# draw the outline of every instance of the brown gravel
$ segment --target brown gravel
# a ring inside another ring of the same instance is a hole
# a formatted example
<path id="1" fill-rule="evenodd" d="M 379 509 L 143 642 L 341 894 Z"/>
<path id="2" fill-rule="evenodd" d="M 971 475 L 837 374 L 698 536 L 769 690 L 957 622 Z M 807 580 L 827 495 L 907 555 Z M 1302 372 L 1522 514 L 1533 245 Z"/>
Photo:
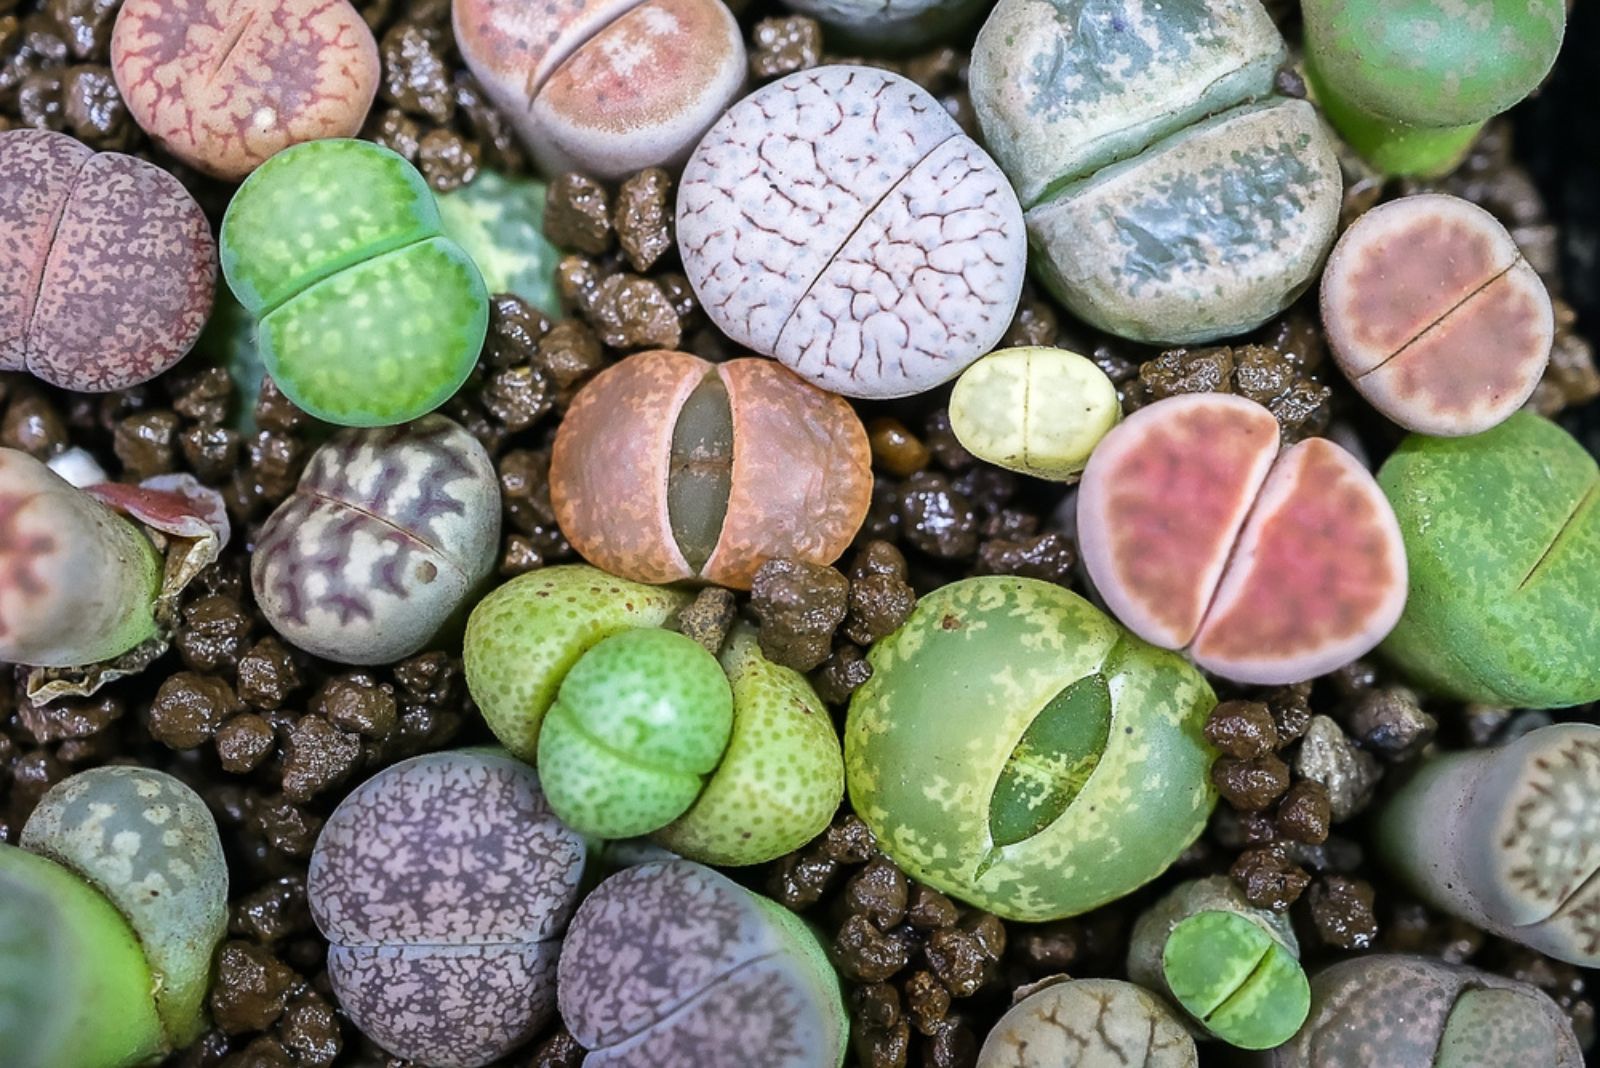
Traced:
<path id="1" fill-rule="evenodd" d="M 1259 702 L 1234 700 L 1219 703 L 1210 714 L 1204 729 L 1207 739 L 1226 754 L 1241 760 L 1246 760 L 1262 756 L 1277 748 L 1279 738 L 1272 714 L 1266 704 Z"/>
<path id="2" fill-rule="evenodd" d="M 609 192 L 598 182 L 574 171 L 557 176 L 548 187 L 544 219 L 544 231 L 551 241 L 563 248 L 594 254 L 604 253 L 611 247 L 614 236 Z"/>
<path id="3" fill-rule="evenodd" d="M 821 26 L 816 20 L 801 16 L 765 18 L 756 23 L 751 33 L 749 60 L 751 76 L 758 81 L 766 81 L 816 66 L 821 62 L 823 37 Z"/>
<path id="4" fill-rule="evenodd" d="M 1227 756 L 1218 757 L 1211 769 L 1211 781 L 1225 800 L 1236 808 L 1248 812 L 1256 812 L 1268 807 L 1288 790 L 1290 782 L 1290 770 L 1287 764 L 1271 753 L 1245 760 Z"/>
<path id="5" fill-rule="evenodd" d="M 773 559 L 762 566 L 755 575 L 751 590 L 751 607 L 760 623 L 759 639 L 763 654 L 775 662 L 803 672 L 820 666 L 832 647 L 833 633 L 848 613 L 850 582 L 834 568 L 790 559 Z"/>
<path id="6" fill-rule="evenodd" d="M 634 271 L 648 272 L 672 247 L 672 181 L 667 172 L 660 168 L 649 168 L 628 178 L 619 185 L 613 217 L 613 225 L 620 245 Z"/>
<path id="7" fill-rule="evenodd" d="M 1245 850 L 1239 854 L 1230 873 L 1241 888 L 1247 900 L 1256 907 L 1282 912 L 1298 899 L 1310 881 L 1310 876 L 1290 859 L 1281 848 L 1274 846 L 1263 846 Z"/>
<path id="8" fill-rule="evenodd" d="M 735 595 L 731 591 L 718 587 L 706 587 L 698 592 L 694 601 L 679 614 L 677 626 L 681 633 L 700 644 L 714 655 L 720 651 L 736 617 L 737 608 Z"/>
<path id="9" fill-rule="evenodd" d="M 228 717 L 241 708 L 240 701 L 229 684 L 220 677 L 185 671 L 170 676 L 161 685 L 151 706 L 149 728 L 153 737 L 174 749 L 194 749 L 210 740 Z"/>
<path id="10" fill-rule="evenodd" d="M 1325 945 L 1341 950 L 1362 950 L 1371 948 L 1379 931 L 1374 911 L 1374 889 L 1364 880 L 1347 878 L 1342 876 L 1325 876 L 1312 883 L 1309 895 L 1311 915 L 1320 939 Z"/>
<path id="11" fill-rule="evenodd" d="M 902 478 L 907 477 L 924 468 L 932 457 L 929 449 L 896 418 L 884 416 L 872 420 L 867 427 L 873 459 L 876 465 L 891 475 Z"/>

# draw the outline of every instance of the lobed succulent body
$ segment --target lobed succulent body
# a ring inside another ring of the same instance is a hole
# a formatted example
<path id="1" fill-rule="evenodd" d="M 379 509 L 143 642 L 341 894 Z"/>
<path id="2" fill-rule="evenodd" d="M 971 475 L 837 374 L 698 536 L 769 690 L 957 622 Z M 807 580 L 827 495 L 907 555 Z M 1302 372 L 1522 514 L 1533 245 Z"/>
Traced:
<path id="1" fill-rule="evenodd" d="M 906 52 L 938 40 L 971 21 L 984 6 L 975 0 L 794 0 L 787 7 L 816 18 L 844 40 L 859 47 L 877 52 Z"/>
<path id="2" fill-rule="evenodd" d="M 1110 979 L 1085 979 L 1054 982 L 1020 999 L 992 1028 L 977 1058 L 976 1068 L 1123 1068 L 1197 1068 L 1199 1062 L 1194 1040 L 1160 998 L 1133 983 Z"/>
<path id="3" fill-rule="evenodd" d="M 561 253 L 544 235 L 543 224 L 547 191 L 543 182 L 522 178 L 508 178 L 487 169 L 467 185 L 440 195 L 437 199 L 444 234 L 458 244 L 478 266 L 490 294 L 513 293 L 535 307 L 553 315 L 561 306 L 555 276 Z"/>
<path id="4" fill-rule="evenodd" d="M 995 351 L 964 370 L 951 394 L 949 410 L 952 429 L 963 446 L 982 460 L 1034 477 L 1063 481 L 1076 479 L 1098 442 L 1121 419 L 1121 405 L 1116 388 L 1103 371 L 1087 358 L 1061 348 L 1023 347 Z"/>

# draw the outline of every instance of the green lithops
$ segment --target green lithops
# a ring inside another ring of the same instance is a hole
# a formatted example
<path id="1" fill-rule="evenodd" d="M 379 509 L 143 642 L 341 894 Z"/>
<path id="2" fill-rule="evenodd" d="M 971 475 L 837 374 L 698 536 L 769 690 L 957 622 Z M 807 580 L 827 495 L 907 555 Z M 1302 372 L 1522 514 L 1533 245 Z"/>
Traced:
<path id="1" fill-rule="evenodd" d="M 7 1068 L 117 1068 L 140 1064 L 192 1043 L 202 1033 L 215 949 L 227 932 L 227 871 L 216 827 L 197 794 L 168 775 L 144 768 L 114 766 L 88 770 L 60 783 L 46 794 L 21 832 L 21 849 L 0 846 L 0 1046 L 17 1057 Z"/>
<path id="2" fill-rule="evenodd" d="M 1399 668 L 1436 692 L 1465 700 L 1508 706 L 1559 707 L 1600 700 L 1600 468 L 1582 446 L 1556 424 L 1524 411 L 1485 433 L 1459 438 L 1408 437 L 1385 464 L 1377 477 L 1399 520 L 1410 568 L 1410 587 L 1404 615 L 1381 648 Z"/>
<path id="3" fill-rule="evenodd" d="M 512 293 L 549 315 L 561 307 L 554 276 L 561 253 L 543 234 L 543 224 L 546 187 L 539 181 L 523 178 L 507 178 L 487 169 L 467 185 L 437 197 L 444 233 L 462 247 L 477 265 L 491 294 Z"/>
<path id="4" fill-rule="evenodd" d="M 438 207 L 422 176 L 399 155 L 370 142 L 332 139 L 299 144 L 277 154 L 251 174 L 232 199 L 221 227 L 221 265 L 233 294 L 258 322 L 258 343 L 264 366 L 282 391 L 301 408 L 329 422 L 352 426 L 392 425 L 427 414 L 454 394 L 475 365 L 488 326 L 488 293 L 477 267 L 457 243 L 444 236 Z"/>
<path id="5" fill-rule="evenodd" d="M 1564 35 L 1566 6 L 1563 0 L 1486 0 L 1466 6 L 1451 0 L 1305 0 L 1303 6 L 1308 72 L 1319 99 L 1343 135 L 1371 162 L 1390 173 L 1427 174 L 1447 170 L 1459 161 L 1485 120 L 1510 108 L 1532 91 L 1552 68 Z"/>
<path id="6" fill-rule="evenodd" d="M 1200 833 L 1216 800 L 1208 770 L 1215 755 L 1201 731 L 1216 698 L 1202 676 L 1179 656 L 1145 644 L 1077 595 L 1044 581 L 984 576 L 951 584 L 921 599 L 909 620 L 868 654 L 874 674 L 853 696 L 844 733 L 850 799 L 886 854 L 913 877 L 1006 918 L 1031 922 L 1075 915 L 1114 899 L 1158 876 Z"/>
<path id="7" fill-rule="evenodd" d="M 1009 470 L 1039 478 L 1060 481 L 1072 480 L 1082 471 L 1095 445 L 1121 419 L 1121 407 L 1115 385 L 1093 361 L 1068 350 L 1046 347 L 1020 347 L 993 352 L 964 371 L 952 391 L 949 408 L 952 429 L 963 446 L 979 458 Z"/>
<path id="8" fill-rule="evenodd" d="M 682 814 L 702 791 L 706 777 L 720 761 L 733 725 L 732 689 L 715 658 L 695 641 L 675 632 L 645 628 L 610 636 L 583 655 L 565 676 L 539 736 L 537 761 L 545 793 L 553 810 L 569 826 L 583 834 L 603 838 L 631 837 L 657 830 Z"/>

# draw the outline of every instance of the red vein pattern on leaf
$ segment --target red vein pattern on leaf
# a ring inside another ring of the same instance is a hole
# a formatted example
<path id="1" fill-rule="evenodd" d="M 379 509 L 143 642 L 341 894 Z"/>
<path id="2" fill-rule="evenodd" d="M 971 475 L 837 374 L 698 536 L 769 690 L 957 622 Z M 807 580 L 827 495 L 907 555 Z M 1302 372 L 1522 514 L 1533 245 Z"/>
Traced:
<path id="1" fill-rule="evenodd" d="M 0 588 L 19 593 L 25 598 L 37 598 L 48 592 L 48 585 L 36 570 L 37 562 L 56 548 L 56 542 L 50 535 L 40 533 L 30 534 L 20 530 L 20 518 L 23 508 L 31 497 L 16 495 L 0 495 Z M 0 614 L 0 638 L 12 633 L 10 623 Z"/>

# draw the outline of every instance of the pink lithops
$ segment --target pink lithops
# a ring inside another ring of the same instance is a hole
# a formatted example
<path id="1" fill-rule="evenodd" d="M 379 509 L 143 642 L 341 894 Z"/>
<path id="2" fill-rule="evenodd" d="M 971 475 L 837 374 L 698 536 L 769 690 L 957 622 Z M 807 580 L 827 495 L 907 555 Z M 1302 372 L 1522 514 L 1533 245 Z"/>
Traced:
<path id="1" fill-rule="evenodd" d="M 1407 429 L 1436 436 L 1469 435 L 1492 428 L 1522 406 L 1535 389 L 1549 360 L 1555 323 L 1549 294 L 1504 227 L 1489 213 L 1468 201 L 1441 194 L 1424 194 L 1394 200 L 1362 215 L 1344 234 L 1331 255 L 1322 281 L 1321 300 L 1326 331 L 1338 364 L 1360 393 L 1385 416 Z"/>
<path id="2" fill-rule="evenodd" d="M 650 166 L 678 163 L 744 87 L 746 55 L 738 23 L 721 0 L 558 0 L 538 4 L 523 0 L 455 0 L 452 13 L 456 39 L 466 63 L 517 130 L 523 142 L 548 174 L 578 169 L 600 178 L 617 178 Z"/>
<path id="3" fill-rule="evenodd" d="M 931 96 L 904 78 L 878 69 L 831 65 L 793 74 L 765 87 L 736 104 L 703 139 L 686 166 L 677 202 L 677 234 L 687 275 L 707 314 L 732 340 L 775 358 L 824 388 L 852 397 L 889 398 L 922 392 L 950 379 L 995 346 L 1011 322 L 1026 267 L 1026 239 L 1020 205 L 1002 172 Z"/>
<path id="4" fill-rule="evenodd" d="M 1408 577 L 1404 548 L 1392 509 L 1370 473 L 1349 453 L 1326 439 L 1310 438 L 1281 451 L 1278 424 L 1266 409 L 1237 395 L 1194 394 L 1162 400 L 1136 412 L 1101 441 L 1085 471 L 1077 502 L 1080 544 L 1090 576 L 1110 609 L 1140 637 L 1164 648 L 1185 648 L 1199 666 L 1241 683 L 1282 684 L 1310 679 L 1362 656 L 1391 630 L 1404 607 Z"/>
<path id="5" fill-rule="evenodd" d="M 270 156 L 289 145 L 319 138 L 354 136 L 361 127 L 374 98 L 379 78 L 379 54 L 371 31 L 347 0 L 126 0 L 118 16 L 111 43 L 113 76 L 134 120 L 157 143 L 184 162 L 223 179 L 239 181 Z"/>
<path id="6" fill-rule="evenodd" d="M 204 213 L 176 178 L 150 163 L 119 153 L 96 153 L 65 134 L 21 128 L 0 133 L 0 371 L 26 371 L 60 388 L 89 392 L 117 391 L 147 380 L 176 364 L 196 341 L 210 311 L 216 272 L 216 246 Z"/>

